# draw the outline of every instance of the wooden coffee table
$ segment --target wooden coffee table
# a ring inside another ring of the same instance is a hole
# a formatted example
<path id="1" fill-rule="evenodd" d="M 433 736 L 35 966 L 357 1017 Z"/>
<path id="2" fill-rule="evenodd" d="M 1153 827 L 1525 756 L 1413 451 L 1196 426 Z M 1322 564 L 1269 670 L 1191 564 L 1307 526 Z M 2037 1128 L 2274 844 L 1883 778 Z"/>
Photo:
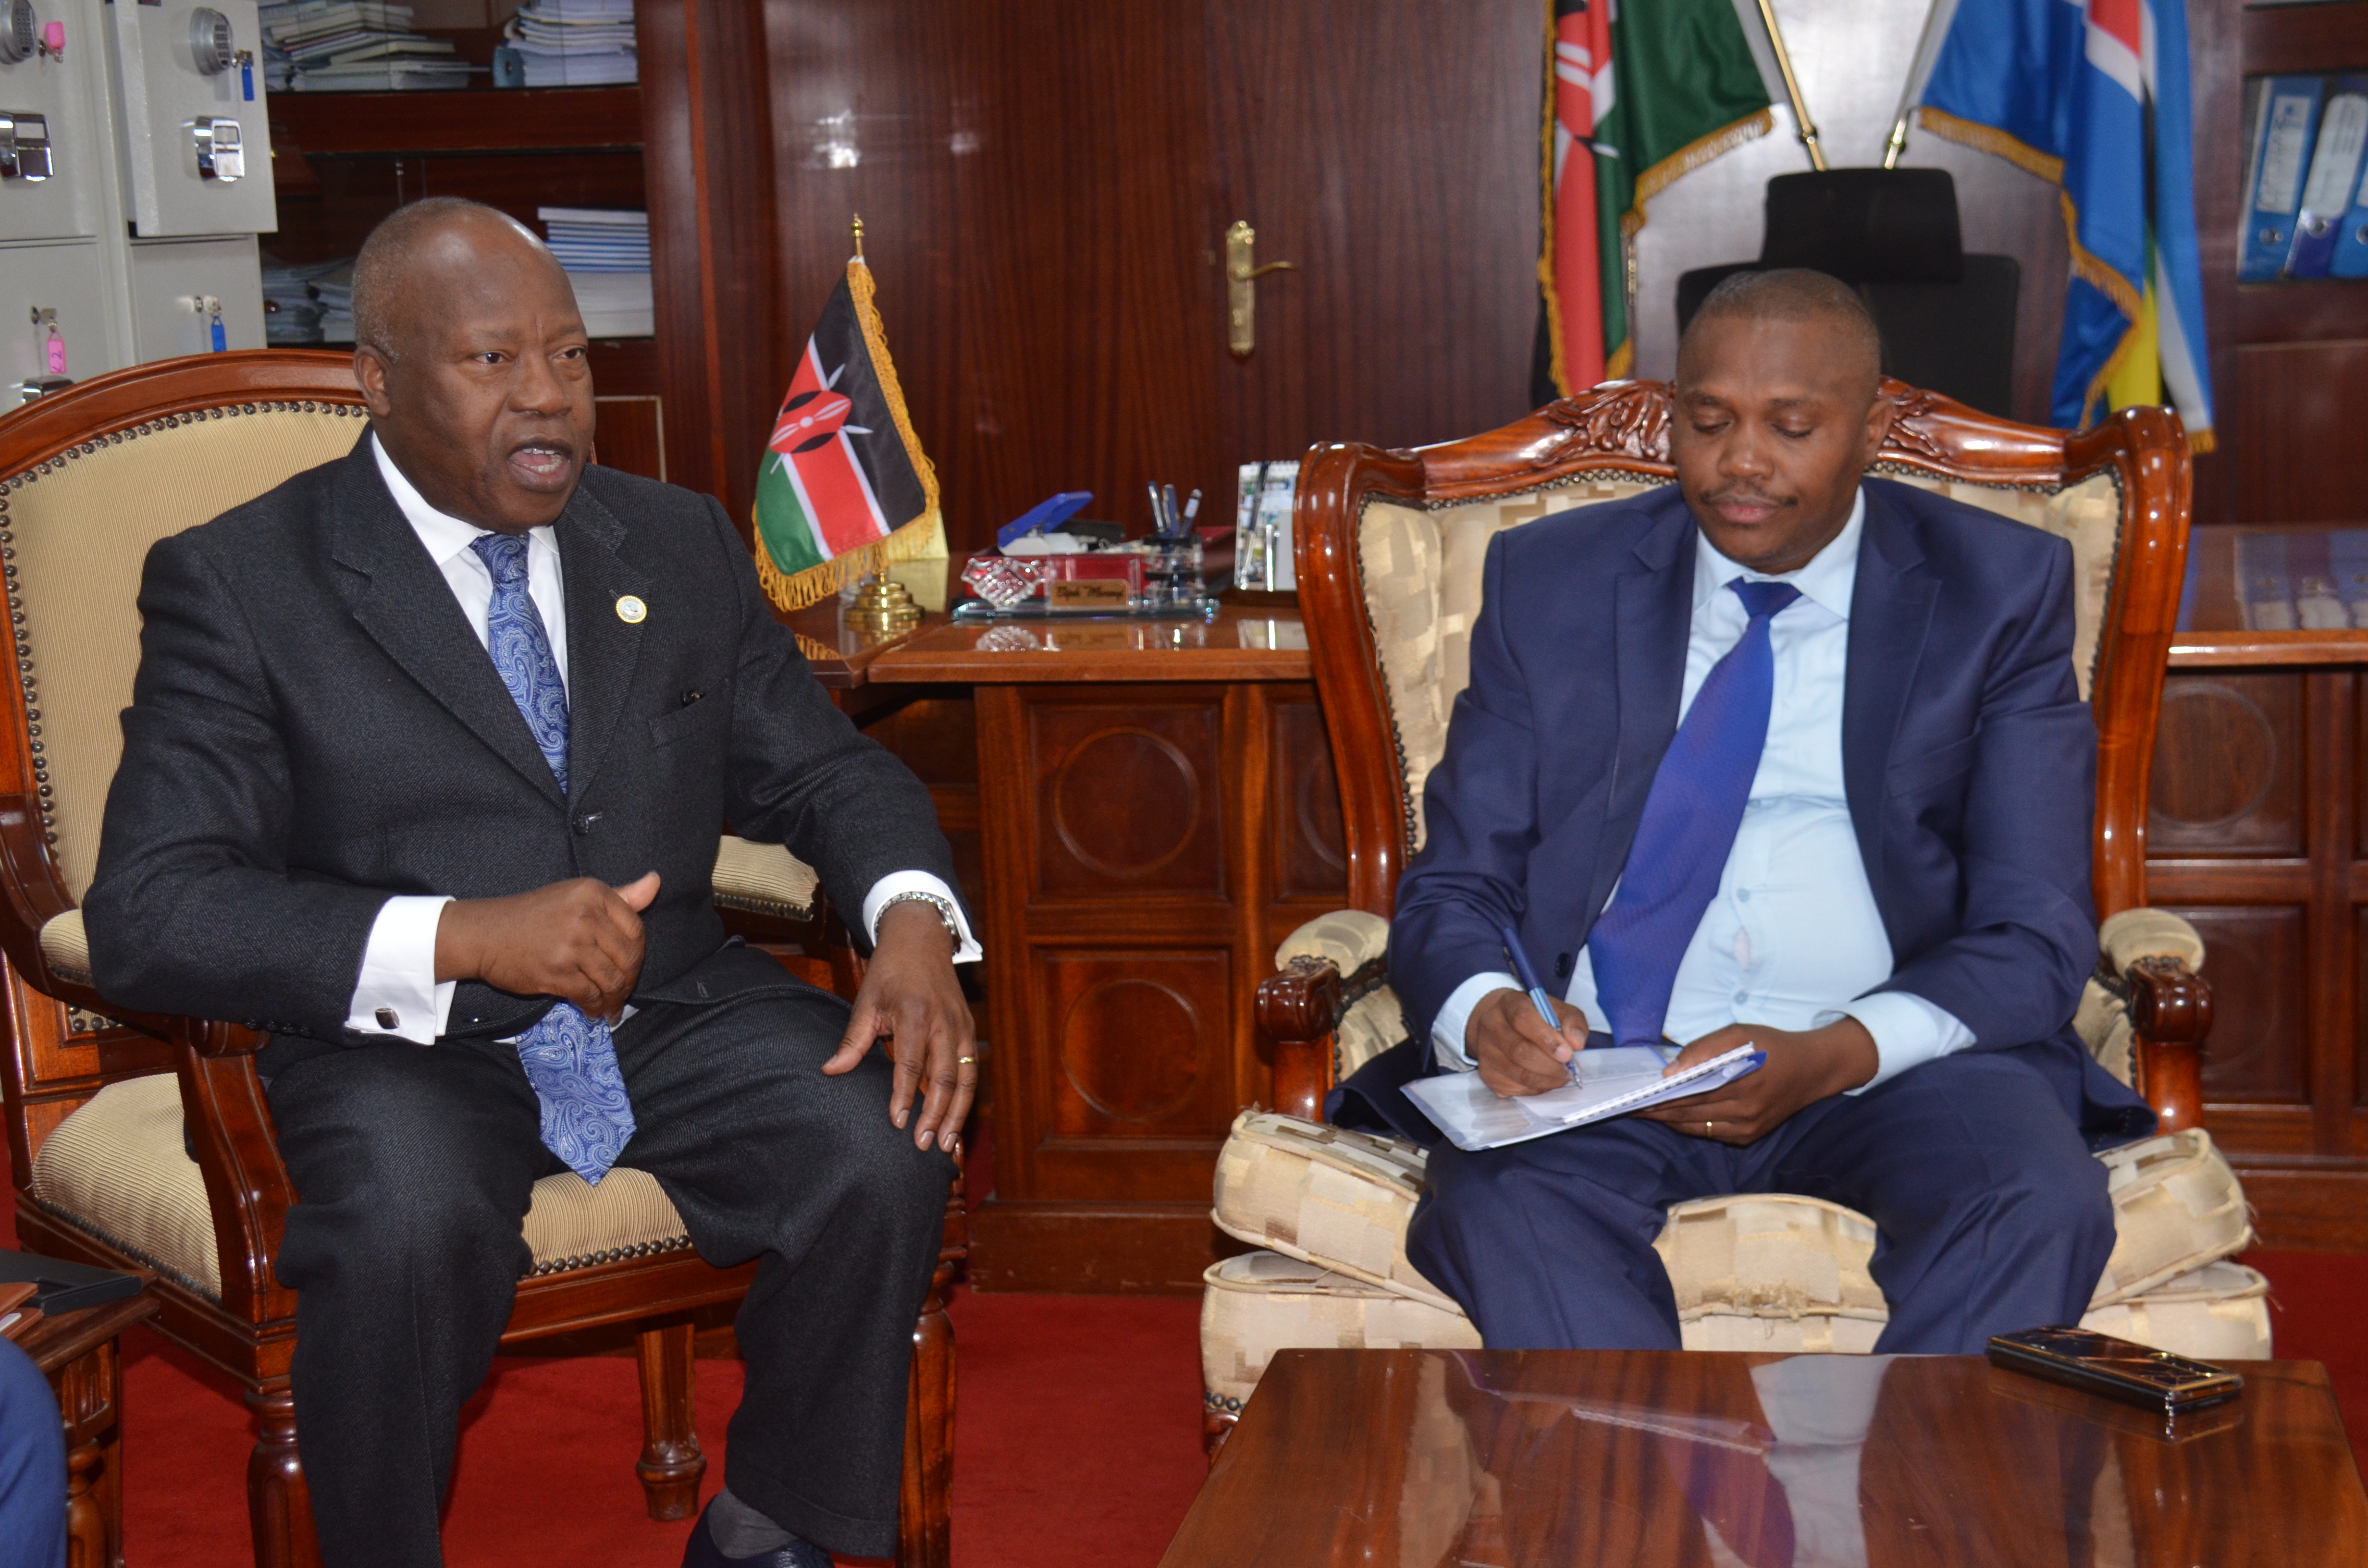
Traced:
<path id="1" fill-rule="evenodd" d="M 2169 1424 L 2135 1409 L 1994 1369 L 1979 1357 L 1795 1357 L 1679 1352 L 1291 1351 L 1277 1355 L 1167 1553 L 1161 1568 L 1582 1564 L 1637 1568 L 1702 1564 L 2112 1564 L 2138 1568 L 2303 1568 L 2368 1563 L 2368 1505 L 2323 1367 L 2310 1362 L 2232 1363 L 2248 1380 L 2240 1401 Z"/>

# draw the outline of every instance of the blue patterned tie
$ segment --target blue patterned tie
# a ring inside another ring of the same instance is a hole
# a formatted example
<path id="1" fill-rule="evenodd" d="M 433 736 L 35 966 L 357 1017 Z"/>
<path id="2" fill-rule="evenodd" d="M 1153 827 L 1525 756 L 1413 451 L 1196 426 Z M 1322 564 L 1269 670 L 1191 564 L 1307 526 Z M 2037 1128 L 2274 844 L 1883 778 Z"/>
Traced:
<path id="1" fill-rule="evenodd" d="M 541 1105 L 541 1142 L 589 1183 L 597 1184 L 614 1163 L 636 1129 L 609 1026 L 561 1000 L 517 1041 L 520 1058 Z M 496 669 L 564 792 L 567 787 L 568 701 L 548 634 L 529 590 L 528 538 L 491 533 L 473 540 L 471 547 L 492 573 L 494 590 L 488 614 L 488 647 Z"/>
<path id="2" fill-rule="evenodd" d="M 1591 930 L 1587 945 L 1601 1005 L 1617 1045 L 1659 1044 L 1678 970 L 1721 880 L 1765 744 L 1774 685 L 1770 621 L 1800 595 L 1790 584 L 1737 580 L 1729 584 L 1750 615 L 1743 638 L 1711 669 L 1656 772 L 1616 896 Z"/>

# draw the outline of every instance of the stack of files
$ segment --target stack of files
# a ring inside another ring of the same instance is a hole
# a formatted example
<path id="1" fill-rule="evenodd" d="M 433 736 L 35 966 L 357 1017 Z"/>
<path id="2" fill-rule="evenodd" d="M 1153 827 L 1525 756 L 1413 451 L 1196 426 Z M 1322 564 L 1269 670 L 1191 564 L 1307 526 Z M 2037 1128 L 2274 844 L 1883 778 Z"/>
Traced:
<path id="1" fill-rule="evenodd" d="M 2368 74 L 2332 75 L 2302 74 L 2257 77 L 2248 82 L 2249 124 L 2239 277 L 2245 282 L 2368 277 Z"/>
<path id="2" fill-rule="evenodd" d="M 283 61 L 287 85 L 296 91 L 334 91 L 449 89 L 465 86 L 473 68 L 456 59 L 453 41 L 411 31 L 412 6 L 389 0 L 300 0 L 258 7 L 266 46 L 267 87 Z"/>
<path id="3" fill-rule="evenodd" d="M 344 260 L 298 265 L 281 263 L 266 254 L 261 273 L 262 290 L 266 306 L 266 338 L 269 346 L 296 346 L 324 342 L 322 324 L 325 307 L 312 283 L 351 264 Z"/>
<path id="4" fill-rule="evenodd" d="M 311 279 L 313 289 L 320 300 L 323 311 L 320 323 L 323 342 L 349 345 L 356 341 L 352 310 L 353 257 L 337 263 L 329 270 Z"/>
<path id="5" fill-rule="evenodd" d="M 552 254 L 567 272 L 588 335 L 598 338 L 652 335 L 655 328 L 647 212 L 564 208 L 538 208 L 537 218 L 544 224 Z"/>
<path id="6" fill-rule="evenodd" d="M 529 0 L 505 27 L 506 48 L 515 51 L 523 71 L 523 85 L 529 87 L 575 86 L 632 84 L 639 80 L 632 0 Z"/>

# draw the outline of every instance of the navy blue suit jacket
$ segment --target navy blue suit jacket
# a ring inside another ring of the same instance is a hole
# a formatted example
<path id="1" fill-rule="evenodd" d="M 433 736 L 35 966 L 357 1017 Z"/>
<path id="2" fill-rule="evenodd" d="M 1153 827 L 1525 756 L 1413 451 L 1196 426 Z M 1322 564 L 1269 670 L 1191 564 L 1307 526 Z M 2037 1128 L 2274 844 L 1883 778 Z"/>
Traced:
<path id="1" fill-rule="evenodd" d="M 2068 1114 L 2100 1145 L 2150 1131 L 2153 1119 L 2138 1097 L 2095 1065 L 2069 1024 L 2098 951 L 2090 889 L 2096 734 L 2073 671 L 2073 553 L 2062 539 L 1896 482 L 1870 478 L 1850 618 L 1842 731 L 1845 788 L 1866 872 L 1894 953 L 1894 974 L 1879 988 L 1919 994 L 1964 1022 L 1979 1049 L 2023 1057 L 2058 1090 Z M 1697 526 L 1675 484 L 1630 501 L 1568 512 L 1496 536 L 1486 554 L 1484 605 L 1472 638 L 1470 684 L 1455 703 L 1443 757 L 1426 783 L 1427 841 L 1402 878 L 1388 965 L 1412 1039 L 1354 1086 L 1402 1131 L 1406 1104 L 1392 1085 L 1428 1070 L 1431 1022 L 1454 989 L 1473 974 L 1505 968 L 1498 926 L 1515 924 L 1530 954 L 1562 978 L 1620 879 L 1656 768 L 1677 726 L 1692 610 Z"/>

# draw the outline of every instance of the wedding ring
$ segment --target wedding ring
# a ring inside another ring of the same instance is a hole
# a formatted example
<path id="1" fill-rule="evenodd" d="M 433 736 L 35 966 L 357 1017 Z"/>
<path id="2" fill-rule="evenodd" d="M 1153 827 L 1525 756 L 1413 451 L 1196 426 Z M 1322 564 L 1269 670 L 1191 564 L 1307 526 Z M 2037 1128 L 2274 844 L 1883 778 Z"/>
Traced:
<path id="1" fill-rule="evenodd" d="M 1705 1120 L 1705 1130 L 1706 1133 L 1714 1130 L 1714 1121 Z"/>
<path id="2" fill-rule="evenodd" d="M 958 1064 L 973 1064 L 977 1059 L 974 1055 L 963 1055 L 957 1058 Z"/>

